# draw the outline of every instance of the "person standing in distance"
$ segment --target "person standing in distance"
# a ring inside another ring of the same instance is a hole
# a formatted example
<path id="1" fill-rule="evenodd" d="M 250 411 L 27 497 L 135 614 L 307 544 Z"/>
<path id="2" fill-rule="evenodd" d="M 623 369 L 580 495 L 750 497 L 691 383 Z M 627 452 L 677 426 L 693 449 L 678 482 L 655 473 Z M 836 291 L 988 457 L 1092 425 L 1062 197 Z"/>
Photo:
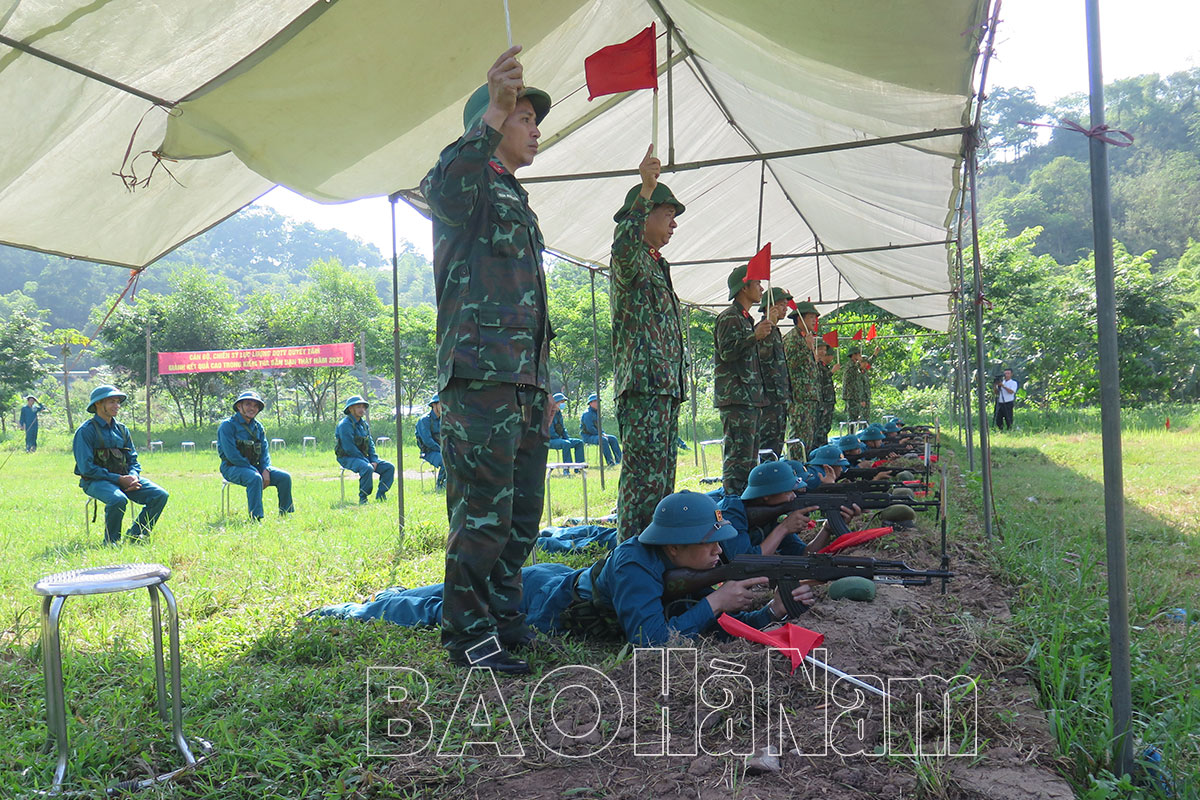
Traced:
<path id="1" fill-rule="evenodd" d="M 1006 429 L 1011 430 L 1013 425 L 1013 412 L 1018 384 L 1013 377 L 1013 370 L 1007 367 L 1003 373 L 1003 378 L 996 386 L 996 408 L 995 415 L 997 428 L 1001 430 Z"/>
<path id="2" fill-rule="evenodd" d="M 26 395 L 26 405 L 20 409 L 19 426 L 25 433 L 25 446 L 27 454 L 36 452 L 38 431 L 38 414 L 46 408 L 34 395 Z"/>
<path id="3" fill-rule="evenodd" d="M 525 85 L 518 44 L 503 52 L 488 71 L 486 84 L 473 93 L 464 107 L 464 135 L 444 149 L 420 186 L 432 213 L 438 351 L 438 393 L 444 408 L 441 432 L 449 532 L 446 551 L 442 641 L 453 663 L 515 674 L 529 673 L 528 663 L 509 652 L 536 641 L 521 609 L 522 587 L 521 568 L 536 540 L 541 516 L 550 422 L 548 350 L 551 337 L 542 259 L 544 240 L 525 191 L 513 173 L 532 163 L 538 151 L 539 127 L 552 104 L 546 92 Z"/>

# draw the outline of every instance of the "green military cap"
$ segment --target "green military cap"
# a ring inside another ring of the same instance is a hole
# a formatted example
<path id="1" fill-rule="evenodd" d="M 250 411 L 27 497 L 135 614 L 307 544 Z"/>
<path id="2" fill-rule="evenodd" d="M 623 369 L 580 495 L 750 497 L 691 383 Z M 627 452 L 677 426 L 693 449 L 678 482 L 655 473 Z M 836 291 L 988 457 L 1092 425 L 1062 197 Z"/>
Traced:
<path id="1" fill-rule="evenodd" d="M 768 305 L 774 305 L 785 300 L 792 300 L 793 296 L 783 288 L 777 287 L 772 287 L 770 294 L 770 301 L 768 304 L 768 296 L 764 295 L 760 305 L 760 311 L 766 312 Z"/>
<path id="2" fill-rule="evenodd" d="M 849 576 L 835 580 L 829 585 L 828 595 L 831 600 L 846 599 L 863 602 L 873 601 L 876 595 L 876 587 L 872 580 L 859 576 Z"/>
<path id="3" fill-rule="evenodd" d="M 881 511 L 878 515 L 878 518 L 886 522 L 899 523 L 911 522 L 915 520 L 915 511 L 908 505 L 902 503 L 898 503 L 889 506 Z"/>
<path id="4" fill-rule="evenodd" d="M 677 199 L 666 185 L 659 181 L 653 190 L 650 200 L 652 206 L 669 203 L 676 207 L 676 217 L 682 216 L 686 207 Z M 627 192 L 623 206 L 614 216 L 614 222 L 620 222 L 628 214 L 641 190 L 642 184 L 638 183 Z"/>
<path id="5" fill-rule="evenodd" d="M 848 355 L 854 355 L 856 354 L 861 355 L 862 350 L 860 345 L 854 345 L 849 348 Z"/>
<path id="6" fill-rule="evenodd" d="M 469 131 L 479 123 L 487 109 L 490 102 L 488 87 L 486 82 L 474 92 L 465 104 L 463 114 L 464 131 Z M 526 87 L 518 93 L 518 99 L 523 98 L 529 99 L 534 110 L 536 122 L 540 124 L 548 113 L 551 105 L 551 98 L 545 91 L 531 87 Z"/>
<path id="7" fill-rule="evenodd" d="M 737 294 L 747 283 L 746 276 L 749 265 L 743 265 L 734 269 L 727 278 L 727 283 L 729 290 L 729 299 L 732 300 Z"/>
<path id="8" fill-rule="evenodd" d="M 820 314 L 815 305 L 810 301 L 805 301 L 796 304 L 796 310 L 792 313 L 796 315 L 814 314 L 819 316 Z"/>

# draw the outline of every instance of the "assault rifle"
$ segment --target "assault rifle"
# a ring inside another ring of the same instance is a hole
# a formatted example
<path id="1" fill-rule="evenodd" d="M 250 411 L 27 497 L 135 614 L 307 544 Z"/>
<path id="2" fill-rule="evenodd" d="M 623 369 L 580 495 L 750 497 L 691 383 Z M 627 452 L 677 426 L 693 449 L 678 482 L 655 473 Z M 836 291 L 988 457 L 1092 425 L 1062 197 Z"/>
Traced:
<path id="1" fill-rule="evenodd" d="M 819 492 L 798 494 L 795 499 L 786 503 L 771 506 L 750 504 L 744 504 L 748 521 L 753 528 L 772 524 L 779 516 L 816 505 L 836 535 L 846 534 L 850 531 L 840 513 L 840 507 L 858 505 L 863 511 L 884 509 L 894 504 L 902 504 L 919 509 L 939 507 L 938 501 L 925 501 L 893 496 L 884 491 L 872 492 Z"/>
<path id="2" fill-rule="evenodd" d="M 955 574 L 946 570 L 913 570 L 901 561 L 831 555 L 793 556 L 769 556 L 744 554 L 736 557 L 731 561 L 707 570 L 679 568 L 669 570 L 664 573 L 664 600 L 669 602 L 724 581 L 768 577 L 771 588 L 777 588 L 789 616 L 798 616 L 807 609 L 793 599 L 791 593 L 802 581 L 829 581 L 852 576 L 863 577 L 877 582 L 913 586 L 930 585 L 933 579 L 951 579 Z"/>
<path id="3" fill-rule="evenodd" d="M 887 480 L 880 479 L 838 482 L 831 484 L 821 484 L 816 487 L 810 487 L 806 490 L 808 495 L 817 494 L 853 492 L 888 492 L 897 488 L 911 488 L 914 492 L 921 491 L 929 491 L 932 487 L 922 481 L 916 480 L 909 481 Z"/>

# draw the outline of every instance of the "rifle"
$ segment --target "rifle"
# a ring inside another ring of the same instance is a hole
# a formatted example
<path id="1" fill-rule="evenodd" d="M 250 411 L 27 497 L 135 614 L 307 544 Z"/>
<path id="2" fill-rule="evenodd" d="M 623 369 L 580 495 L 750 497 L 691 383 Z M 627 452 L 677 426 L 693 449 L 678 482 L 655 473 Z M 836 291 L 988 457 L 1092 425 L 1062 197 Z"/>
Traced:
<path id="1" fill-rule="evenodd" d="M 815 494 L 853 492 L 888 492 L 896 488 L 909 488 L 915 491 L 929 491 L 932 487 L 922 481 L 916 480 L 910 481 L 888 480 L 866 480 L 837 482 L 833 484 L 821 484 L 816 487 L 809 487 L 806 493 L 810 495 Z"/>
<path id="2" fill-rule="evenodd" d="M 664 577 L 664 601 L 669 602 L 725 581 L 767 577 L 772 588 L 777 588 L 789 616 L 799 616 L 807 608 L 794 600 L 790 593 L 803 581 L 829 581 L 852 576 L 863 577 L 877 582 L 910 586 L 927 586 L 935 579 L 951 579 L 955 574 L 946 570 L 913 570 L 901 561 L 832 555 L 792 556 L 738 555 L 731 561 L 708 570 L 677 568 L 665 571 Z"/>
<path id="3" fill-rule="evenodd" d="M 798 494 L 795 499 L 786 503 L 771 506 L 744 504 L 749 524 L 754 528 L 773 523 L 779 516 L 812 506 L 817 506 L 836 535 L 846 534 L 850 531 L 840 513 L 840 507 L 858 505 L 861 510 L 881 510 L 895 504 L 902 504 L 921 509 L 939 506 L 937 501 L 924 501 L 892 496 L 886 492 L 819 492 Z"/>

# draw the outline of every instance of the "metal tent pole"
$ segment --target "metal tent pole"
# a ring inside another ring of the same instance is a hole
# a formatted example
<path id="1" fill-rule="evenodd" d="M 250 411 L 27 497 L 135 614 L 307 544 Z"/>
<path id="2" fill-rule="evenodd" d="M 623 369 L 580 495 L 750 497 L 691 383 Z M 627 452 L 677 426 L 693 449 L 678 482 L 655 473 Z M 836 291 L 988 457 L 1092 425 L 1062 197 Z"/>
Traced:
<path id="1" fill-rule="evenodd" d="M 398 541 L 403 542 L 405 530 L 404 469 L 403 456 L 403 410 L 399 386 L 400 366 L 400 345 L 398 287 L 398 261 L 396 207 L 396 196 L 389 198 L 390 202 L 392 237 L 393 327 L 393 338 L 394 372 L 393 389 L 396 406 L 396 444 L 397 456 L 395 486 L 398 508 Z"/>
<path id="2" fill-rule="evenodd" d="M 695 365 L 695 361 L 691 338 L 692 316 L 693 308 L 689 305 L 687 311 L 687 324 L 686 342 L 691 378 L 691 410 L 694 466 L 699 466 L 699 448 L 697 410 L 697 389 Z"/>
<path id="3" fill-rule="evenodd" d="M 985 535 L 990 537 L 993 532 L 989 430 L 986 420 L 985 369 L 985 359 L 982 326 L 982 298 L 981 259 L 979 249 L 976 184 L 977 164 L 977 150 L 973 143 L 968 156 L 968 174 L 970 186 L 970 207 L 972 246 L 972 256 L 974 271 L 974 325 L 976 360 L 976 387 L 979 413 L 980 461 L 982 468 L 982 482 L 983 518 Z"/>
<path id="4" fill-rule="evenodd" d="M 598 331 L 595 286 L 596 270 L 589 268 L 589 272 L 591 287 L 591 301 L 592 309 L 595 391 L 597 398 L 597 421 L 600 480 L 601 488 L 605 489 L 605 459 L 603 454 L 604 446 L 604 435 L 601 412 L 603 403 L 600 397 L 601 388 L 600 377 L 600 369 L 598 351 Z"/>
<path id="5" fill-rule="evenodd" d="M 1107 150 L 1103 140 L 1090 135 L 1089 142 L 1094 239 L 1101 402 L 1110 646 L 1114 737 L 1113 752 L 1116 775 L 1132 774 L 1133 760 L 1131 673 L 1121 431 L 1120 388 Z M 1091 125 L 1093 129 L 1104 126 L 1105 120 L 1098 0 L 1086 0 L 1086 16 L 1089 68 Z"/>

